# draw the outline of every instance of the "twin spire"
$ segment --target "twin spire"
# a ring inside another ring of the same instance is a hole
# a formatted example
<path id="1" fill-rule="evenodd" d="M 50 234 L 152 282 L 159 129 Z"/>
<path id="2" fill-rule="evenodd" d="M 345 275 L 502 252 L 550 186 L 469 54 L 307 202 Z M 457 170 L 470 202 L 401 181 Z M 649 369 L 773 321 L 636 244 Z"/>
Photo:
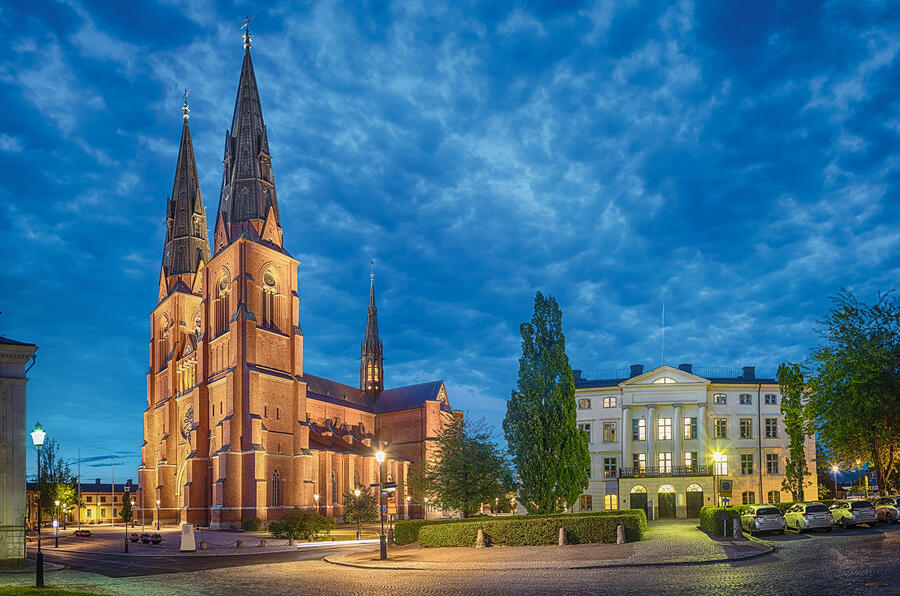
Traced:
<path id="1" fill-rule="evenodd" d="M 360 389 L 374 399 L 384 389 L 383 366 L 383 346 L 378 334 L 377 313 L 374 290 L 374 269 L 370 275 L 370 293 L 367 313 L 366 332 L 361 347 Z"/>

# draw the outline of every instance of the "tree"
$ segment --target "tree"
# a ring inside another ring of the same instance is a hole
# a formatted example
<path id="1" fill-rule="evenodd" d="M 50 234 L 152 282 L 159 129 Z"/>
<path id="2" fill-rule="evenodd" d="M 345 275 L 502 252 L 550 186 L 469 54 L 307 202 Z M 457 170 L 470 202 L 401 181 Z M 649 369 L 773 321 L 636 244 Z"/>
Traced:
<path id="1" fill-rule="evenodd" d="M 359 498 L 352 492 L 344 493 L 343 499 L 344 513 L 344 520 L 350 523 L 378 521 L 378 501 L 377 494 L 368 487 L 361 487 Z"/>
<path id="2" fill-rule="evenodd" d="M 834 499 L 838 498 L 835 492 L 835 476 L 832 470 L 832 463 L 830 457 L 824 450 L 818 442 L 816 445 L 816 466 L 817 474 L 818 494 L 817 498 L 820 500 Z"/>
<path id="3" fill-rule="evenodd" d="M 777 376 L 782 396 L 781 406 L 786 432 L 789 437 L 789 453 L 785 463 L 785 476 L 782 482 L 782 489 L 792 493 L 794 501 L 804 501 L 804 488 L 807 483 L 806 478 L 809 472 L 806 462 L 806 454 L 804 446 L 806 437 L 810 434 L 807 430 L 805 422 L 804 407 L 802 401 L 805 388 L 803 372 L 798 364 L 792 363 L 783 363 L 778 367 Z"/>
<path id="4" fill-rule="evenodd" d="M 833 300 L 835 305 L 820 324 L 823 343 L 810 356 L 808 367 L 809 401 L 806 408 L 808 418 L 814 426 L 818 439 L 837 461 L 846 464 L 857 461 L 869 462 L 875 470 L 879 487 L 886 491 L 897 488 L 900 471 L 900 302 L 895 295 L 879 294 L 874 304 L 861 303 L 850 291 L 842 290 Z"/>
<path id="5" fill-rule="evenodd" d="M 45 517 L 55 517 L 56 511 L 55 501 L 59 499 L 61 511 L 67 509 L 76 502 L 77 492 L 75 488 L 76 480 L 72 474 L 68 465 L 58 454 L 59 445 L 57 441 L 48 437 L 45 441 L 40 453 L 40 463 L 41 467 L 39 488 L 42 512 Z"/>
<path id="6" fill-rule="evenodd" d="M 481 420 L 476 423 L 467 422 L 461 417 L 454 417 L 450 423 L 444 426 L 439 437 L 433 464 L 425 464 L 421 480 L 414 480 L 419 490 L 424 490 L 424 494 L 448 509 L 459 510 L 464 518 L 477 513 L 485 503 L 493 504 L 497 499 L 510 492 L 514 486 L 513 473 L 505 455 L 491 439 L 491 428 Z"/>
<path id="7" fill-rule="evenodd" d="M 535 298 L 532 321 L 521 325 L 522 345 L 518 384 L 508 403 L 503 428 L 520 482 L 519 499 L 530 513 L 556 513 L 573 504 L 580 493 L 588 486 L 590 459 L 587 434 L 577 427 L 574 379 L 565 351 L 565 339 L 562 329 L 562 314 L 555 299 L 538 292 Z"/>
<path id="8" fill-rule="evenodd" d="M 285 516 L 280 520 L 270 522 L 269 530 L 272 535 L 277 538 L 309 540 L 317 536 L 321 532 L 330 532 L 335 526 L 334 519 L 326 517 L 314 511 L 295 507 L 293 511 Z"/>
<path id="9" fill-rule="evenodd" d="M 123 495 L 123 501 L 120 513 L 121 517 L 123 521 L 126 525 L 132 521 L 134 514 L 133 508 L 132 508 L 130 495 L 127 493 Z"/>

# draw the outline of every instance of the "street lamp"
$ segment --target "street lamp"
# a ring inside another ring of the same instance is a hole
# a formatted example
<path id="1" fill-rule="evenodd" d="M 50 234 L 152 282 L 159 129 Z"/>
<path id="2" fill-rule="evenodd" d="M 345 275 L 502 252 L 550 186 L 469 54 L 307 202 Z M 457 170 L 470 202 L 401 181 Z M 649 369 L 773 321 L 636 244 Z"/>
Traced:
<path id="1" fill-rule="evenodd" d="M 385 459 L 385 453 L 380 450 L 375 453 L 376 460 L 379 465 L 379 513 L 381 524 L 380 547 L 380 560 L 387 560 L 387 548 L 386 537 L 384 531 L 384 508 L 382 503 L 383 489 L 383 463 Z"/>
<path id="2" fill-rule="evenodd" d="M 838 495 L 837 474 L 839 470 L 839 469 L 837 465 L 833 465 L 832 468 L 833 475 L 834 479 L 835 493 L 835 499 L 839 499 Z"/>
<path id="3" fill-rule="evenodd" d="M 718 506 L 719 502 L 717 494 L 718 487 L 717 478 L 719 467 L 719 463 L 721 460 L 721 452 L 715 451 L 713 455 L 714 461 L 714 506 Z"/>
<path id="4" fill-rule="evenodd" d="M 428 496 L 424 497 L 424 510 L 423 519 L 427 520 L 428 502 Z"/>
<path id="5" fill-rule="evenodd" d="M 315 503 L 316 510 L 317 514 L 319 511 L 318 504 L 319 500 L 319 496 L 317 493 L 313 495 Z"/>
<path id="6" fill-rule="evenodd" d="M 159 530 L 160 528 L 160 518 L 159 520 L 160 512 L 159 514 L 160 501 L 158 498 L 156 501 L 156 529 Z"/>
<path id="7" fill-rule="evenodd" d="M 55 531 L 55 548 L 58 548 L 58 540 L 59 520 L 60 506 L 60 502 L 57 498 L 55 501 L 56 510 Z"/>
<path id="8" fill-rule="evenodd" d="M 355 507 L 356 510 L 355 513 L 357 524 L 357 540 L 360 540 L 361 537 L 360 532 L 360 508 L 359 499 L 361 492 L 358 488 L 354 490 L 354 494 L 356 498 Z"/>
<path id="9" fill-rule="evenodd" d="M 37 453 L 37 471 L 38 507 L 38 535 L 36 559 L 36 577 L 35 586 L 39 588 L 44 587 L 43 572 L 43 555 L 41 551 L 41 476 L 40 453 L 46 434 L 44 430 L 38 422 L 31 433 L 32 440 Z"/>

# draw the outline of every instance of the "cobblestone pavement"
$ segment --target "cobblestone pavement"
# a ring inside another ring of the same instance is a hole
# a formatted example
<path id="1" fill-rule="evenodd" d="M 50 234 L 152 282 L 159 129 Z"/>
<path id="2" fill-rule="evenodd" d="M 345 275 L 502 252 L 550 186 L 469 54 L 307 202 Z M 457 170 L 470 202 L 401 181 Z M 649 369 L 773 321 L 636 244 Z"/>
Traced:
<path id="1" fill-rule="evenodd" d="M 236 567 L 194 572 L 121 579 L 71 571 L 55 572 L 47 576 L 47 584 L 113 594 L 229 594 L 244 590 L 267 594 L 373 594 L 579 594 L 583 593 L 652 594 L 687 592 L 694 594 L 900 594 L 900 527 L 835 531 L 829 534 L 788 535 L 765 539 L 778 547 L 774 553 L 745 561 L 691 566 L 665 566 L 624 569 L 599 569 L 504 571 L 413 571 L 359 569 L 333 566 L 320 561 L 297 562 Z M 18 576 L 18 583 L 25 586 L 31 578 Z M 0 577 L 0 583 L 8 582 L 6 577 Z"/>

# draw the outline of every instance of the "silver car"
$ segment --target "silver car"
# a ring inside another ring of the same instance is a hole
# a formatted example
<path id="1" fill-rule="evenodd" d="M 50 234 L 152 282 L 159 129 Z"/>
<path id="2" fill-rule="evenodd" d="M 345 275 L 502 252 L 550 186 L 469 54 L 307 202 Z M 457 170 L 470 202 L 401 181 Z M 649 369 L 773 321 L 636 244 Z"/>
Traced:
<path id="1" fill-rule="evenodd" d="M 878 518 L 876 510 L 872 503 L 866 500 L 839 500 L 832 503 L 831 510 L 835 524 L 844 528 L 855 526 L 859 524 L 867 524 L 872 525 L 877 522 Z"/>
<path id="2" fill-rule="evenodd" d="M 771 531 L 775 531 L 780 534 L 784 534 L 785 526 L 785 520 L 780 511 L 775 507 L 768 505 L 753 505 L 748 508 L 747 512 L 741 516 L 741 522 L 743 530 L 751 535 L 756 532 Z"/>
<path id="3" fill-rule="evenodd" d="M 900 522 L 900 497 L 894 496 L 890 497 L 886 497 L 876 500 L 873 504 L 876 508 L 877 516 L 879 520 L 889 524 Z"/>
<path id="4" fill-rule="evenodd" d="M 788 509 L 784 516 L 787 527 L 793 529 L 799 533 L 811 529 L 823 529 L 831 532 L 834 521 L 832 514 L 825 505 L 818 503 L 799 503 Z"/>

